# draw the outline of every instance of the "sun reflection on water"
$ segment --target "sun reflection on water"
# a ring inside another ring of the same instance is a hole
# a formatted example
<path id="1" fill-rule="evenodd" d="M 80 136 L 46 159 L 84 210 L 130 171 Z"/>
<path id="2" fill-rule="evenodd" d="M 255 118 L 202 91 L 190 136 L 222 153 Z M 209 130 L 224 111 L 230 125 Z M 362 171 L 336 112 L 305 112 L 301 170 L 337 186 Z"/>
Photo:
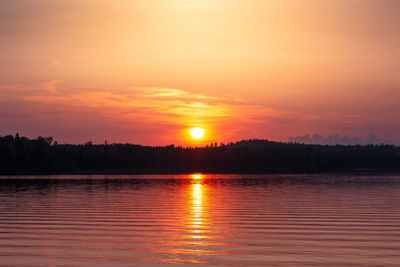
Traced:
<path id="1" fill-rule="evenodd" d="M 193 222 L 192 227 L 193 225 L 193 229 L 192 233 L 196 234 L 201 233 L 201 231 L 195 228 L 200 228 L 202 223 L 203 218 L 202 217 L 203 208 L 202 204 L 202 184 L 198 183 L 197 184 L 193 184 L 193 199 L 192 210 L 193 216 L 192 220 Z M 198 235 L 192 235 L 193 238 L 200 238 L 200 236 Z"/>
<path id="2" fill-rule="evenodd" d="M 205 215 L 204 217 L 205 212 L 204 208 L 205 196 L 205 186 L 202 182 L 203 176 L 200 174 L 192 174 L 193 183 L 191 186 L 191 216 L 190 220 L 191 230 L 191 237 L 194 239 L 201 239 L 205 237 L 201 234 L 205 231 L 201 229 L 204 228 L 203 224 L 205 221 Z"/>

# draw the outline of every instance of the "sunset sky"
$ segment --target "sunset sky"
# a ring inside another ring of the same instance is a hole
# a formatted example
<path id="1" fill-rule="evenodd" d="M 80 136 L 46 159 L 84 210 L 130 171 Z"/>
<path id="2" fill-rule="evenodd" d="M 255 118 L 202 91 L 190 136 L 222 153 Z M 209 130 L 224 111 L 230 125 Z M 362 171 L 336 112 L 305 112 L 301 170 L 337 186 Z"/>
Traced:
<path id="1" fill-rule="evenodd" d="M 309 0 L 305 1 L 279 0 L 141 0 L 0 0 L 0 135 L 19 133 L 29 137 L 52 136 L 60 142 L 81 143 L 91 140 L 95 143 L 110 142 L 126 142 L 150 145 L 193 144 L 235 141 L 246 138 L 263 138 L 284 141 L 293 136 L 317 133 L 324 135 L 335 134 L 364 137 L 372 133 L 383 139 L 400 140 L 400 0 Z M 194 127 L 205 128 L 204 138 L 200 141 L 191 140 L 189 130 Z"/>

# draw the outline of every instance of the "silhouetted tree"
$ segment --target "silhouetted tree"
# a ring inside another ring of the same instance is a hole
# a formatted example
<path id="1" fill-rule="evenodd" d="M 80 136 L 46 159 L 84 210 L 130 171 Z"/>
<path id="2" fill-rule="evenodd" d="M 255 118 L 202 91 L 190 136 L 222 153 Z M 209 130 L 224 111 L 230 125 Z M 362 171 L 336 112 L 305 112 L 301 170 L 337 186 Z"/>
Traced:
<path id="1" fill-rule="evenodd" d="M 357 145 L 337 145 L 333 146 L 325 145 L 309 145 L 294 143 L 283 143 L 256 139 L 239 141 L 235 143 L 189 148 L 171 145 L 153 147 L 129 144 L 108 144 L 94 145 L 91 141 L 81 145 L 59 144 L 50 137 L 39 137 L 35 139 L 28 139 L 17 134 L 0 137 L 0 173 L 7 173 L 166 173 L 195 172 L 238 173 L 302 172 L 362 170 L 369 169 L 400 169 L 400 148 L 392 145 L 369 145 L 365 146 Z"/>

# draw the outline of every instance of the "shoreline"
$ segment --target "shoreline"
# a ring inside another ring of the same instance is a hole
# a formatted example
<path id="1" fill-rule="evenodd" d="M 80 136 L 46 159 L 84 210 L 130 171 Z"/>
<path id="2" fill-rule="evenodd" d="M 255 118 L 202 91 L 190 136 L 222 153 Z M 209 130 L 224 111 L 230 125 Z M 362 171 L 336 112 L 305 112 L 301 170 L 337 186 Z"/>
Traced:
<path id="1" fill-rule="evenodd" d="M 15 176 L 54 176 L 58 175 L 62 176 L 73 175 L 189 175 L 193 174 L 216 175 L 285 175 L 296 175 L 319 174 L 400 174 L 400 169 L 350 169 L 348 170 L 308 170 L 302 171 L 298 170 L 288 171 L 284 171 L 280 170 L 267 172 L 220 172 L 194 171 L 190 172 L 166 171 L 153 172 L 149 171 L 103 171 L 85 171 L 63 172 L 28 172 L 24 171 L 18 172 L 0 172 L 0 177 Z"/>

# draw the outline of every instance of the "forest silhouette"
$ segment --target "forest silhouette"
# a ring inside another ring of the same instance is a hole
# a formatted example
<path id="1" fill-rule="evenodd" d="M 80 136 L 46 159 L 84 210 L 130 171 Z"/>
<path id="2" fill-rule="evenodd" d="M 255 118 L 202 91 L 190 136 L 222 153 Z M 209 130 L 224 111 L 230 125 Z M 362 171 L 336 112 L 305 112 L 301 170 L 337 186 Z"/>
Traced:
<path id="1" fill-rule="evenodd" d="M 295 143 L 285 143 L 254 139 L 219 145 L 214 144 L 203 147 L 157 146 L 147 146 L 128 144 L 93 144 L 89 141 L 85 144 L 59 144 L 50 137 L 40 137 L 33 139 L 21 137 L 17 134 L 0 137 L 0 174 L 26 174 L 121 173 L 186 173 L 195 172 L 230 173 L 258 173 L 329 172 L 349 171 L 358 170 L 400 170 L 400 147 L 389 145 L 311 145 Z"/>

